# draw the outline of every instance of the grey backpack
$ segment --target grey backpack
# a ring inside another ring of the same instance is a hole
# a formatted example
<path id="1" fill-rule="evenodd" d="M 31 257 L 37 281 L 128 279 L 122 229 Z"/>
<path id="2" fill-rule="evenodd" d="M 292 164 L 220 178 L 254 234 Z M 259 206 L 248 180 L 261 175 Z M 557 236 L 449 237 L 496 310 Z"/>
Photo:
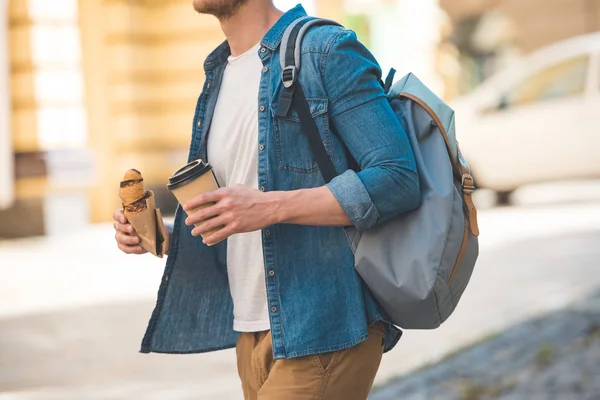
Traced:
<path id="1" fill-rule="evenodd" d="M 406 131 L 411 143 L 420 177 L 422 200 L 418 209 L 395 218 L 367 231 L 359 232 L 353 228 L 347 228 L 346 232 L 355 256 L 355 268 L 394 325 L 407 329 L 433 329 L 439 327 L 454 311 L 471 277 L 478 255 L 478 235 L 477 214 L 472 198 L 474 183 L 469 167 L 461 154 L 455 136 L 454 111 L 433 93 L 412 73 L 393 85 L 393 69 L 385 84 L 387 95 L 393 109 Z M 297 80 L 300 69 L 300 50 L 303 36 L 311 27 L 319 25 L 339 25 L 334 21 L 304 17 L 291 24 L 284 35 L 281 50 L 281 61 L 284 87 L 277 113 L 284 116 L 292 105 L 299 114 L 302 131 L 307 136 L 326 183 L 338 175 L 326 151 L 311 115 L 301 87 Z"/>

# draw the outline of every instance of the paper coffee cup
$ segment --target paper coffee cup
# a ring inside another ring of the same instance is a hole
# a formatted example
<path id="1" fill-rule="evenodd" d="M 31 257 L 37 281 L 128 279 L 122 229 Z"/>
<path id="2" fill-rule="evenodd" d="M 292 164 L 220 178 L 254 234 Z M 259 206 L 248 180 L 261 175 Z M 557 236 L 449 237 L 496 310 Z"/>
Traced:
<path id="1" fill-rule="evenodd" d="M 200 160 L 195 160 L 179 170 L 170 178 L 167 187 L 174 195 L 182 206 L 197 196 L 201 194 L 217 190 L 219 186 L 214 175 L 211 165 Z M 207 203 L 188 211 L 187 214 L 189 215 L 193 214 L 199 210 L 215 204 L 216 203 Z M 204 238 L 209 236 L 220 228 L 201 235 Z"/>

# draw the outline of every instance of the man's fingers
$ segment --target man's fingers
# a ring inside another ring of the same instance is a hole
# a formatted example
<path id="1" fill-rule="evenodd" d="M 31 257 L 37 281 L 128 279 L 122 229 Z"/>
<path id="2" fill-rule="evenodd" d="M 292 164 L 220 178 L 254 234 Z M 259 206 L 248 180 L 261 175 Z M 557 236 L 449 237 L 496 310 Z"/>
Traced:
<path id="1" fill-rule="evenodd" d="M 145 251 L 141 246 L 130 246 L 131 250 L 131 253 L 129 254 L 135 254 L 139 255 L 147 253 L 146 249 Z"/>
<path id="2" fill-rule="evenodd" d="M 118 248 L 123 252 L 127 254 L 144 254 L 147 252 L 140 246 L 129 246 L 124 244 L 118 243 Z"/>
<path id="3" fill-rule="evenodd" d="M 206 245 L 211 246 L 222 241 L 226 239 L 235 233 L 233 229 L 230 227 L 226 227 L 224 228 L 219 230 L 208 237 L 206 237 L 203 241 Z"/>
<path id="4" fill-rule="evenodd" d="M 115 237 L 117 241 L 119 244 L 130 245 L 136 245 L 140 244 L 141 240 L 140 240 L 139 236 L 134 236 L 128 235 L 118 232 Z"/>
<path id="5" fill-rule="evenodd" d="M 190 226 L 199 224 L 206 220 L 211 219 L 209 218 L 215 217 L 219 214 L 218 205 L 212 205 L 212 206 L 204 208 L 188 216 L 185 221 L 186 225 Z"/>
<path id="6" fill-rule="evenodd" d="M 199 195 L 194 198 L 183 205 L 183 209 L 186 211 L 193 209 L 205 204 L 214 202 L 218 202 L 227 192 L 227 188 L 222 188 L 215 191 L 210 192 Z"/>
<path id="7" fill-rule="evenodd" d="M 136 233 L 135 230 L 131 224 L 123 224 L 119 222 L 114 222 L 114 228 L 116 231 L 126 233 L 124 234 L 132 235 Z"/>
<path id="8" fill-rule="evenodd" d="M 123 212 L 121 209 L 116 211 L 115 212 L 113 215 L 113 219 L 117 222 L 121 223 L 122 224 L 126 224 L 127 222 L 127 220 L 123 213 Z"/>
<path id="9" fill-rule="evenodd" d="M 224 215 L 218 216 L 205 221 L 200 224 L 192 230 L 192 236 L 199 236 L 206 233 L 216 229 L 220 227 L 226 226 L 229 220 L 228 216 Z"/>
<path id="10" fill-rule="evenodd" d="M 130 235 L 135 233 L 135 230 L 132 225 L 128 224 L 123 224 L 119 222 L 116 222 L 113 224 L 116 231 L 124 233 Z"/>
<path id="11" fill-rule="evenodd" d="M 140 237 L 136 235 L 135 229 L 128 222 L 122 211 L 123 210 L 117 210 L 113 215 L 114 222 L 113 225 L 116 232 L 115 237 L 119 249 L 126 254 L 145 254 L 146 252 L 140 245 L 141 241 Z"/>

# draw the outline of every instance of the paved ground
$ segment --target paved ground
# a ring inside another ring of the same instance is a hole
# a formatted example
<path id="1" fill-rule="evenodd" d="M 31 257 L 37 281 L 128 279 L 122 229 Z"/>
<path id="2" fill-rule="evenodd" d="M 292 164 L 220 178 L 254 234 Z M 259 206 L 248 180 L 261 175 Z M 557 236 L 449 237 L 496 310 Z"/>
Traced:
<path id="1" fill-rule="evenodd" d="M 436 399 L 453 400 L 482 400 L 486 399 L 513 400 L 600 400 L 600 311 L 600 292 L 572 307 L 521 323 L 494 337 L 449 357 L 441 362 L 418 370 L 372 393 L 372 400 L 432 400 Z"/>
<path id="2" fill-rule="evenodd" d="M 115 250 L 109 225 L 101 225 L 73 235 L 31 240 L 0 242 L 0 376 L 0 400 L 173 399 L 240 399 L 233 352 L 229 351 L 197 356 L 140 355 L 136 351 L 152 308 L 163 262 L 150 256 L 128 258 Z M 566 306 L 600 287 L 597 261 L 600 257 L 600 202 L 588 195 L 585 203 L 572 198 L 547 203 L 544 199 L 516 207 L 481 211 L 481 257 L 471 284 L 454 316 L 441 329 L 430 332 L 406 332 L 398 347 L 384 358 L 376 383 L 381 385 L 390 379 L 430 362 L 435 362 L 451 351 L 522 321 Z M 588 193 L 600 194 L 600 190 L 586 189 Z"/>

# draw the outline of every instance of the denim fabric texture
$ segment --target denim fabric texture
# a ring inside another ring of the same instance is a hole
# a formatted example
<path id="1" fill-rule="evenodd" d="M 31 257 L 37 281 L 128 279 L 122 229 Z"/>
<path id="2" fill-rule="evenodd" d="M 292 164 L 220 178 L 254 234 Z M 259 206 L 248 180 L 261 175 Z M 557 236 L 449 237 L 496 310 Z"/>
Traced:
<path id="1" fill-rule="evenodd" d="M 366 230 L 401 213 L 418 207 L 420 199 L 417 170 L 408 139 L 382 88 L 380 67 L 365 47 L 358 42 L 353 32 L 337 26 L 321 26 L 308 31 L 302 46 L 302 68 L 299 79 L 327 150 L 340 174 L 328 186 L 358 230 Z M 262 230 L 267 294 L 274 358 L 281 359 L 340 350 L 354 346 L 367 338 L 369 325 L 387 319 L 354 269 L 354 257 L 343 227 L 321 227 L 279 224 Z M 226 262 L 226 242 L 209 248 L 184 224 L 185 213 L 178 207 L 165 271 L 159 290 L 157 303 L 142 343 L 141 352 L 178 353 L 199 353 L 234 347 L 239 334 L 233 331 L 233 305 L 229 289 Z M 281 17 L 262 40 L 259 55 L 264 66 L 259 89 L 259 139 L 258 175 L 260 189 L 267 191 L 283 191 L 324 186 L 324 182 L 306 136 L 301 132 L 298 116 L 293 108 L 285 118 L 276 117 L 275 112 L 282 87 L 279 47 L 284 31 L 291 22 L 306 14 L 302 6 L 296 6 Z M 230 51 L 225 41 L 205 61 L 206 80 L 195 111 L 189 160 L 207 157 L 206 143 L 223 74 Z M 385 351 L 390 350 L 400 338 L 402 331 L 387 323 Z M 360 166 L 360 173 L 349 169 L 348 151 Z"/>

